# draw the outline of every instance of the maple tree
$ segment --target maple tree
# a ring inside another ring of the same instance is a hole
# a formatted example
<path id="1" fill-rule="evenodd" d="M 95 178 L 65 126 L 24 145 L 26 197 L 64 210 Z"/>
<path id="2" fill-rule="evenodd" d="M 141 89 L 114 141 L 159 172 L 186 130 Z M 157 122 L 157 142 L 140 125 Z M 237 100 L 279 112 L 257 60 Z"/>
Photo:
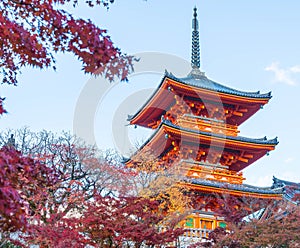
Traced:
<path id="1" fill-rule="evenodd" d="M 96 195 L 93 200 L 86 202 L 85 209 L 81 212 L 66 218 L 60 218 L 59 222 L 55 220 L 57 216 L 54 213 L 47 223 L 40 223 L 33 225 L 24 238 L 30 244 L 37 244 L 46 247 L 84 247 L 87 245 L 91 247 L 153 247 L 157 245 L 164 245 L 169 243 L 175 241 L 177 237 L 183 233 L 183 229 L 172 227 L 162 229 L 163 214 L 159 213 L 159 204 L 157 201 L 136 197 L 123 197 L 117 198 L 115 197 Z"/>
<path id="2" fill-rule="evenodd" d="M 45 186 L 42 182 L 32 180 L 35 187 L 43 193 L 27 199 L 31 195 L 25 195 L 25 201 L 30 201 L 30 211 L 25 211 L 23 216 L 27 219 L 26 228 L 15 229 L 10 227 L 8 233 L 19 231 L 16 239 L 5 238 L 20 247 L 37 244 L 41 247 L 84 247 L 88 245 L 95 247 L 125 247 L 133 244 L 137 247 L 161 245 L 176 240 L 183 232 L 182 228 L 177 228 L 177 224 L 183 218 L 177 214 L 180 210 L 176 201 L 184 201 L 180 198 L 183 192 L 174 190 L 174 179 L 170 178 L 166 180 L 170 173 L 166 174 L 161 171 L 145 184 L 143 188 L 139 187 L 139 192 L 135 188 L 141 181 L 142 175 L 125 167 L 120 163 L 120 159 L 116 153 L 109 151 L 101 153 L 96 148 L 86 145 L 75 137 L 67 133 L 57 136 L 50 132 L 43 131 L 38 133 L 32 132 L 26 128 L 18 130 L 11 130 L 0 133 L 0 145 L 7 147 L 12 133 L 16 136 L 9 146 L 16 152 L 24 157 L 41 164 L 46 168 L 53 168 L 57 177 L 55 183 L 49 187 Z M 17 187 L 23 187 L 21 182 L 16 182 Z M 39 180 L 33 172 L 34 180 Z M 163 190 L 159 191 L 159 186 L 163 186 Z"/>
<path id="3" fill-rule="evenodd" d="M 0 133 L 0 144 L 5 145 L 11 134 L 15 134 L 15 142 L 14 147 L 19 150 L 22 154 L 29 156 L 43 163 L 49 167 L 54 168 L 59 178 L 59 180 L 49 193 L 47 204 L 50 212 L 55 213 L 62 210 L 66 214 L 74 208 L 81 208 L 82 202 L 93 197 L 95 192 L 108 195 L 115 192 L 127 191 L 126 171 L 122 170 L 120 166 L 116 164 L 116 159 L 111 151 L 101 152 L 94 147 L 86 144 L 83 141 L 67 132 L 64 132 L 60 135 L 56 135 L 51 132 L 45 131 L 34 133 L 27 128 L 17 130 L 11 130 Z M 45 216 L 48 212 L 43 212 Z"/>
<path id="4" fill-rule="evenodd" d="M 129 73 L 133 71 L 133 62 L 135 58 L 122 53 L 120 49 L 115 46 L 112 41 L 106 30 L 98 27 L 90 20 L 86 20 L 81 18 L 76 18 L 66 10 L 72 3 L 75 8 L 78 4 L 78 0 L 0 0 L 0 42 L 1 46 L 0 57 L 0 66 L 2 82 L 17 85 L 17 77 L 22 67 L 29 66 L 39 68 L 44 68 L 51 67 L 55 70 L 55 58 L 54 54 L 58 52 L 69 52 L 73 54 L 81 61 L 84 72 L 96 75 L 103 75 L 110 81 L 114 80 L 116 77 L 126 81 Z M 91 7 L 97 6 L 103 6 L 107 8 L 114 0 L 85 0 L 86 4 Z M 0 98 L 0 115 L 4 113 L 3 104 L 3 98 Z"/>
<path id="5" fill-rule="evenodd" d="M 4 98 L 1 98 L 0 96 L 0 116 L 4 113 L 6 112 L 3 106 L 3 104 Z"/>
<path id="6" fill-rule="evenodd" d="M 33 198 L 29 194 L 24 195 L 24 205 L 18 195 L 12 194 L 13 199 L 1 198 L 1 209 L 9 212 L 0 213 L 0 217 L 2 221 L 7 220 L 5 231 L 10 232 L 14 232 L 23 228 L 27 224 L 17 219 L 28 220 L 35 223 L 38 222 L 48 223 L 55 213 L 56 226 L 62 218 L 78 209 L 82 209 L 86 200 L 91 199 L 95 192 L 109 194 L 117 189 L 118 185 L 114 182 L 118 180 L 121 182 L 124 176 L 119 173 L 116 166 L 110 165 L 109 159 L 109 153 L 105 153 L 105 156 L 98 153 L 95 148 L 84 144 L 78 139 L 68 133 L 64 133 L 58 136 L 50 132 L 44 131 L 37 133 L 31 132 L 27 127 L 19 130 L 4 132 L 0 133 L 0 145 L 7 148 L 10 147 L 13 152 L 14 158 L 9 166 L 12 170 L 10 176 L 5 175 L 10 171 L 4 165 L 2 176 L 0 181 L 4 186 L 3 190 L 7 189 L 6 185 L 12 184 L 16 191 L 23 189 L 27 192 L 26 186 L 32 186 L 36 191 Z M 39 171 L 47 176 L 46 170 L 50 168 L 55 172 L 56 178 L 55 182 L 51 187 L 47 187 L 39 176 Z M 23 166 L 27 169 L 34 165 L 36 170 L 29 170 L 27 174 L 21 175 L 23 169 L 17 163 L 17 155 L 28 159 L 35 163 Z M 14 223 L 12 218 L 6 217 L 2 217 L 12 212 L 17 220 Z M 8 144 L 8 140 L 12 140 L 11 133 L 15 134 L 12 144 Z M 24 207 L 30 200 L 30 209 Z M 14 228 L 18 222 L 18 228 Z M 27 228 L 23 230 L 27 233 Z M 7 208 L 8 204 L 11 208 Z"/>
<path id="7" fill-rule="evenodd" d="M 132 176 L 128 177 L 128 181 L 131 186 L 134 195 L 150 199 L 154 199 L 160 202 L 159 208 L 164 211 L 165 221 L 178 224 L 182 220 L 191 213 L 191 199 L 189 189 L 181 183 L 184 177 L 184 175 L 178 166 L 166 167 L 160 163 L 158 158 L 153 153 L 151 150 L 145 150 L 143 154 L 140 154 L 138 158 L 133 158 L 135 165 L 129 170 L 132 172 Z"/>
<path id="8" fill-rule="evenodd" d="M 255 218 L 258 216 L 252 214 L 269 206 L 275 200 L 267 199 L 253 198 L 245 196 L 241 196 L 237 197 L 232 195 L 226 194 L 220 194 L 216 199 L 217 203 L 216 204 L 216 208 L 214 209 L 215 213 L 219 215 L 224 217 L 225 222 L 227 222 L 230 226 L 234 225 L 237 226 L 242 223 L 244 218 L 248 216 Z"/>
<path id="9" fill-rule="evenodd" d="M 137 175 L 126 168 L 118 162 L 120 158 L 112 151 L 101 153 L 93 147 L 86 145 L 72 135 L 65 133 L 58 137 L 52 133 L 44 131 L 37 133 L 32 132 L 26 128 L 18 130 L 11 130 L 0 133 L 0 145 L 7 146 L 11 133 L 15 134 L 13 144 L 14 151 L 20 150 L 27 157 L 42 164 L 48 168 L 54 168 L 58 179 L 50 188 L 45 186 L 40 182 L 33 181 L 37 188 L 41 187 L 43 194 L 37 195 L 31 199 L 31 215 L 27 210 L 23 214 L 30 223 L 23 229 L 19 229 L 18 239 L 10 240 L 15 244 L 22 246 L 37 244 L 43 247 L 83 247 L 87 244 L 97 247 L 101 244 L 108 244 L 109 240 L 113 240 L 109 247 L 114 247 L 127 243 L 135 243 L 137 247 L 144 245 L 164 244 L 173 241 L 181 234 L 182 230 L 174 227 L 179 222 L 166 222 L 165 214 L 166 206 L 162 210 L 160 202 L 152 198 L 147 198 L 134 195 L 132 180 Z M 103 228 L 98 230 L 90 228 L 94 225 Z M 9 229 L 10 234 L 18 229 Z M 19 181 L 18 187 L 22 187 Z M 165 226 L 165 230 L 160 229 Z M 108 236 L 103 236 L 104 232 Z"/>
<path id="10" fill-rule="evenodd" d="M 41 68 L 54 66 L 55 60 L 53 52 L 71 52 L 82 62 L 84 71 L 88 73 L 104 74 L 110 81 L 116 76 L 124 80 L 132 69 L 132 57 L 122 54 L 120 50 L 114 46 L 106 30 L 98 28 L 91 20 L 77 19 L 70 13 L 66 11 L 66 5 L 71 2 L 75 8 L 79 2 L 76 0 L 2 0 L 0 3 L 0 35 L 1 39 L 0 66 L 2 69 L 3 82 L 15 84 L 17 82 L 16 75 L 22 66 L 31 66 Z M 97 5 L 101 5 L 107 7 L 111 1 L 105 0 L 86 0 L 85 2 L 91 7 Z"/>
<path id="11" fill-rule="evenodd" d="M 287 206 L 286 203 L 282 202 L 282 208 L 284 205 L 284 208 L 288 207 L 288 210 L 284 210 L 284 212 L 279 214 L 275 214 L 266 219 L 252 219 L 251 221 L 245 222 L 238 226 L 232 226 L 231 233 L 224 233 L 214 240 L 215 242 L 214 247 L 246 247 L 299 247 L 300 243 L 300 238 L 299 234 L 300 226 L 300 211 L 299 207 L 295 206 Z M 276 213 L 275 208 L 274 211 Z"/>
<path id="12" fill-rule="evenodd" d="M 39 203 L 37 199 L 41 202 L 45 198 L 46 192 L 45 188 L 51 188 L 56 182 L 57 176 L 53 170 L 42 163 L 27 156 L 23 156 L 20 152 L 11 147 L 4 146 L 0 150 L 0 231 L 4 233 L 7 232 L 13 232 L 26 229 L 28 224 L 27 220 L 27 216 L 33 215 L 37 206 Z"/>
<path id="13" fill-rule="evenodd" d="M 300 207 L 287 200 L 267 200 L 243 197 L 239 198 L 225 194 L 217 199 L 219 207 L 215 209 L 215 213 L 220 216 L 223 216 L 227 225 L 226 229 L 219 227 L 210 232 L 208 239 L 196 243 L 189 246 L 189 248 L 208 247 L 220 247 L 238 248 L 247 247 L 251 248 L 266 247 L 299 247 L 300 243 L 300 237 L 299 233 L 300 227 Z M 295 195 L 296 198 L 297 196 L 299 201 L 299 196 Z M 297 202 L 294 198 L 293 201 Z"/>
<path id="14" fill-rule="evenodd" d="M 160 212 L 159 201 L 138 197 L 125 197 L 127 198 L 113 199 L 101 199 L 101 204 L 97 201 L 97 206 L 93 204 L 88 207 L 87 218 L 89 218 L 90 224 L 98 221 L 97 225 L 86 225 L 89 234 L 97 237 L 97 235 L 106 235 L 105 239 L 101 238 L 101 247 L 104 247 L 102 242 L 108 243 L 113 240 L 115 243 L 114 247 L 118 247 L 125 243 L 133 245 L 135 247 L 153 247 L 156 245 L 163 245 L 173 241 L 184 232 L 181 228 L 176 228 L 175 225 L 170 225 L 166 226 L 164 222 L 164 213 Z M 99 222 L 97 212 L 97 207 L 103 203 L 106 208 L 104 212 L 108 215 Z M 102 221 L 108 221 L 110 225 L 102 225 Z M 106 230 L 102 230 L 101 226 L 105 226 Z"/>

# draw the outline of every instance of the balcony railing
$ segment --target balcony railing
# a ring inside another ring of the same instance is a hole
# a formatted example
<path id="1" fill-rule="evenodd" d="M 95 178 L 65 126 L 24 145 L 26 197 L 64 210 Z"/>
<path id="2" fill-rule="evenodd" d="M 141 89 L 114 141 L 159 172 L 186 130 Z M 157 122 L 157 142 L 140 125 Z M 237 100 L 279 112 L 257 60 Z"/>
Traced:
<path id="1" fill-rule="evenodd" d="M 183 116 L 176 120 L 176 124 L 183 127 L 191 129 L 220 134 L 231 136 L 237 136 L 239 132 L 239 131 L 235 125 L 230 125 L 218 120 L 204 117 L 193 116 L 188 114 L 184 114 Z"/>
<path id="2" fill-rule="evenodd" d="M 214 166 L 209 164 L 192 162 L 187 160 L 182 160 L 181 163 L 182 169 L 183 167 L 186 171 L 186 175 L 193 178 L 199 178 L 224 182 L 227 182 L 235 184 L 242 184 L 245 179 L 243 176 L 242 172 L 238 172 L 229 170 L 221 166 L 217 165 Z"/>
<path id="3" fill-rule="evenodd" d="M 185 233 L 183 235 L 184 237 L 197 238 L 201 239 L 204 238 L 208 238 L 208 236 L 211 231 L 211 230 L 206 229 L 194 228 L 188 228 L 190 229 L 186 229 Z"/>

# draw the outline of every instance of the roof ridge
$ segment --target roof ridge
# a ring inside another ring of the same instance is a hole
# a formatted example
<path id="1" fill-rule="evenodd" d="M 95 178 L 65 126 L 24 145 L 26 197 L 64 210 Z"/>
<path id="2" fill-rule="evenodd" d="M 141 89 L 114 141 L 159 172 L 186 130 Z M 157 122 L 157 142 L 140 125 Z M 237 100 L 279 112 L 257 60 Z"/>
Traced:
<path id="1" fill-rule="evenodd" d="M 271 144 L 276 145 L 279 143 L 277 137 L 267 140 L 269 139 L 261 138 L 252 138 L 241 136 L 231 136 L 223 135 L 215 133 L 196 130 L 185 128 L 172 123 L 171 121 L 167 120 L 164 118 L 162 118 L 162 120 L 160 124 L 157 128 L 158 129 L 164 124 L 171 127 L 177 128 L 181 130 L 190 131 L 194 133 L 217 137 L 219 138 L 223 138 L 237 141 L 241 141 L 255 143 L 255 141 L 259 142 L 261 144 Z"/>
<path id="2" fill-rule="evenodd" d="M 253 92 L 237 90 L 233 88 L 216 82 L 206 77 L 204 73 L 200 71 L 201 74 L 196 75 L 191 72 L 188 76 L 181 78 L 177 77 L 173 74 L 171 72 L 165 71 L 165 76 L 169 77 L 169 78 L 179 82 L 182 83 L 192 86 L 196 87 L 210 90 L 215 91 L 222 93 L 233 94 L 237 95 L 244 96 L 259 98 L 271 98 L 271 91 L 266 93 L 260 93 L 260 91 L 253 91 Z"/>

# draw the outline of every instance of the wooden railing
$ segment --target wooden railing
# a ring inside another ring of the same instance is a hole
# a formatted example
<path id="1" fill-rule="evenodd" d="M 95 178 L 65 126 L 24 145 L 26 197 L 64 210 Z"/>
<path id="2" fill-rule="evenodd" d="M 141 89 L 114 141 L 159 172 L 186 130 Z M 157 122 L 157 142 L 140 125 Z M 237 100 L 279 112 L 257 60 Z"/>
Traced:
<path id="1" fill-rule="evenodd" d="M 209 233 L 213 230 L 211 230 L 198 228 L 186 228 L 185 227 L 184 232 L 181 236 L 187 238 L 208 238 Z M 159 231 L 163 231 L 162 232 L 167 230 L 167 229 L 163 227 L 159 229 L 161 230 Z"/>
<path id="2" fill-rule="evenodd" d="M 224 121 L 217 120 L 209 118 L 193 116 L 188 114 L 186 114 L 176 120 L 175 124 L 176 124 L 183 127 L 195 130 L 198 130 L 206 132 L 212 132 L 217 134 L 221 134 L 231 136 L 237 136 L 239 132 L 239 131 L 235 125 L 231 125 L 224 123 Z"/>
<path id="3" fill-rule="evenodd" d="M 183 235 L 184 237 L 199 238 L 208 238 L 208 236 L 211 231 L 211 230 L 196 228 L 188 228 L 190 229 L 186 229 L 185 233 Z"/>
<path id="4" fill-rule="evenodd" d="M 231 183 L 236 184 L 242 184 L 245 179 L 243 176 L 242 172 L 240 172 L 232 171 L 217 165 L 214 168 L 211 164 L 207 165 L 204 163 L 194 163 L 186 160 L 182 160 L 181 163 L 181 167 L 185 170 L 188 177 L 205 179 L 218 181 Z"/>

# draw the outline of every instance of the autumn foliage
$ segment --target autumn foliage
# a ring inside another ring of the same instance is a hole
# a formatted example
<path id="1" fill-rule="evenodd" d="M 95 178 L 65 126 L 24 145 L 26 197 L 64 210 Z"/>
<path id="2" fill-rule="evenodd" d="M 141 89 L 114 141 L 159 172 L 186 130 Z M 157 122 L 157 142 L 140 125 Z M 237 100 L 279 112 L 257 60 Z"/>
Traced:
<path id="1" fill-rule="evenodd" d="M 3 103 L 4 99 L 0 97 L 0 116 L 4 113 L 6 112 L 3 106 Z"/>
<path id="2" fill-rule="evenodd" d="M 74 55 L 81 61 L 83 71 L 90 74 L 101 75 L 111 81 L 118 77 L 121 81 L 126 80 L 129 73 L 133 71 L 133 64 L 134 57 L 122 53 L 113 43 L 106 30 L 98 27 L 92 21 L 74 17 L 73 15 L 65 10 L 73 5 L 74 9 L 78 4 L 78 0 L 0 0 L 0 7 L 0 72 L 2 83 L 17 84 L 17 77 L 23 67 L 29 66 L 42 69 L 43 68 L 51 67 L 55 70 L 55 53 L 62 52 L 68 52 Z M 86 4 L 91 7 L 98 5 L 107 8 L 114 0 L 85 0 Z M 3 104 L 3 98 L 0 98 L 0 115 L 4 113 Z"/>
<path id="3" fill-rule="evenodd" d="M 280 213 L 276 213 L 278 209 L 274 209 L 275 214 L 267 219 L 253 219 L 250 221 L 240 223 L 240 225 L 231 226 L 230 232 L 224 232 L 219 235 L 215 235 L 213 247 L 237 247 L 235 248 L 249 247 L 300 247 L 300 238 L 299 234 L 300 226 L 300 209 L 296 206 L 288 206 L 282 201 L 282 208 L 284 205 L 284 211 Z"/>
<path id="4" fill-rule="evenodd" d="M 66 11 L 67 5 L 73 4 L 74 8 L 78 5 L 77 0 L 72 1 L 68 0 L 2 0 L 0 3 L 0 36 L 1 40 L 0 65 L 4 83 L 10 83 L 15 84 L 17 81 L 16 76 L 22 66 L 31 66 L 39 68 L 54 66 L 55 60 L 53 52 L 68 52 L 72 53 L 82 62 L 84 72 L 91 73 L 104 74 L 110 81 L 116 76 L 124 80 L 132 69 L 131 65 L 132 57 L 122 54 L 119 49 L 114 46 L 106 30 L 97 27 L 91 20 L 87 20 L 76 18 L 70 13 Z M 107 7 L 110 1 L 106 0 L 87 0 L 86 2 L 91 8 L 95 5 L 100 5 Z"/>
<path id="5" fill-rule="evenodd" d="M 86 203 L 84 210 L 78 212 L 72 216 L 57 216 L 57 214 L 52 214 L 47 223 L 39 222 L 32 226 L 23 238 L 31 244 L 37 244 L 43 247 L 84 247 L 88 245 L 92 247 L 152 247 L 156 245 L 162 245 L 174 241 L 179 235 L 183 233 L 183 229 L 169 227 L 162 230 L 162 223 L 164 216 L 158 212 L 159 203 L 156 201 L 135 197 L 126 197 L 118 198 L 106 196 L 106 197 L 98 195 L 91 201 Z"/>
<path id="6" fill-rule="evenodd" d="M 172 226 L 164 226 L 164 214 L 160 210 L 158 201 L 137 197 L 128 197 L 116 199 L 114 198 L 110 198 L 96 197 L 96 204 L 92 203 L 88 205 L 87 211 L 83 216 L 83 220 L 86 220 L 89 224 L 85 226 L 85 231 L 92 240 L 100 240 L 101 243 L 97 242 L 99 247 L 105 247 L 105 244 L 114 243 L 115 246 L 118 247 L 125 243 L 130 244 L 134 244 L 136 248 L 145 245 L 149 247 L 156 245 L 162 245 L 175 240 L 179 235 L 183 233 L 183 230 L 179 228 L 177 229 Z M 105 216 L 101 214 L 105 212 Z"/>
<path id="7" fill-rule="evenodd" d="M 6 133 L 0 133 L 0 143 L 3 147 L 0 154 L 1 184 L 0 218 L 1 222 L 0 231 L 3 235 L 0 244 L 8 241 L 23 247 L 36 244 L 42 247 L 89 247 L 152 247 L 156 245 L 164 245 L 174 241 L 183 233 L 183 229 L 177 227 L 178 220 L 170 221 L 170 216 L 166 217 L 170 206 L 166 195 L 162 198 L 155 199 L 155 195 L 145 197 L 135 194 L 133 182 L 139 176 L 118 162 L 118 156 L 109 150 L 103 153 L 92 147 L 80 142 L 77 138 L 65 133 L 58 137 L 49 132 L 34 133 L 25 128 L 14 132 L 16 136 L 13 145 L 6 141 L 10 136 Z M 11 234 L 17 234 L 17 238 L 10 238 Z"/>
<path id="8" fill-rule="evenodd" d="M 7 147 L 3 147 L 0 151 L 0 230 L 5 232 L 6 230 L 10 232 L 20 230 L 25 230 L 28 226 L 28 216 L 33 215 L 39 204 L 46 197 L 44 188 L 50 189 L 56 182 L 57 178 L 55 172 L 50 168 L 39 162 L 29 157 L 24 156 L 13 148 Z"/>
<path id="9" fill-rule="evenodd" d="M 225 247 L 234 248 L 241 248 L 245 247 L 249 248 L 268 247 L 280 247 L 284 248 L 300 246 L 300 237 L 299 233 L 300 227 L 300 207 L 286 200 L 267 200 L 245 197 L 237 197 L 224 194 L 219 197 L 217 201 L 219 205 L 219 208 L 214 210 L 218 215 L 224 217 L 227 224 L 226 230 L 225 228 L 218 227 L 210 233 L 208 239 L 202 241 L 189 246 L 189 248 L 212 247 L 221 248 Z M 295 197 L 300 197 L 296 195 Z"/>

